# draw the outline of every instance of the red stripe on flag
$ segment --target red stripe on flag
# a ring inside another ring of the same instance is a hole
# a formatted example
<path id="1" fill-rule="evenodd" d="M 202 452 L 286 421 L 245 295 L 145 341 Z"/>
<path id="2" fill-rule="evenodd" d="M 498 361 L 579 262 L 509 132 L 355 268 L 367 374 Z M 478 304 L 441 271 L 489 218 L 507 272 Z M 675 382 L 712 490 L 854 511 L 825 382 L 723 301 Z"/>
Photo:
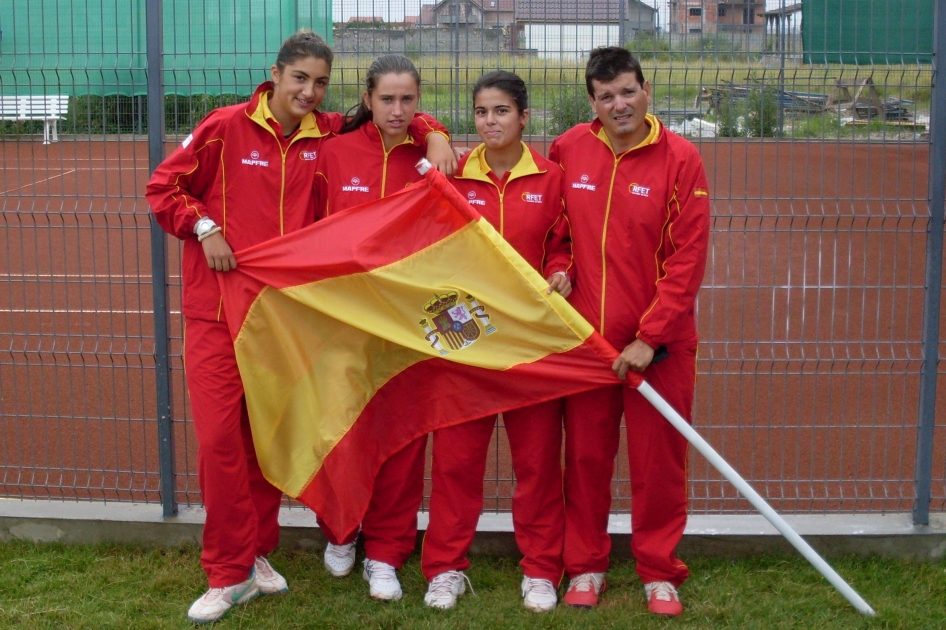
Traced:
<path id="1" fill-rule="evenodd" d="M 426 182 L 420 182 L 383 199 L 343 211 L 306 228 L 237 252 L 236 256 L 240 273 L 218 274 L 231 332 L 236 336 L 251 305 L 265 286 L 280 289 L 368 271 L 394 263 L 441 241 L 480 217 L 475 211 L 453 205 L 457 199 L 444 200 L 443 191 L 455 191 L 448 183 L 446 187 L 429 186 Z"/>
<path id="2" fill-rule="evenodd" d="M 507 409 L 559 398 L 570 394 L 620 383 L 609 367 L 617 356 L 615 350 L 596 333 L 584 343 L 569 352 L 550 355 L 534 362 L 503 371 L 472 367 L 435 358 L 416 364 L 388 381 L 373 397 L 347 434 L 327 456 L 320 471 L 297 498 L 317 512 L 338 539 L 345 539 L 356 531 L 368 506 L 376 475 L 384 461 L 414 440 L 440 428 L 494 414 Z"/>

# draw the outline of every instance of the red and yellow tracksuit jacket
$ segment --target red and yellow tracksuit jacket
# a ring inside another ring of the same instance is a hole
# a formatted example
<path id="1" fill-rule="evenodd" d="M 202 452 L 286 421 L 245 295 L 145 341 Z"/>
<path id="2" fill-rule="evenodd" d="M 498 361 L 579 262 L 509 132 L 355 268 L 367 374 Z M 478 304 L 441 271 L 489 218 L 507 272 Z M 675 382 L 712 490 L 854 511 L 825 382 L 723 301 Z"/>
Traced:
<path id="1" fill-rule="evenodd" d="M 570 272 L 571 264 L 571 250 L 569 226 L 562 203 L 563 177 L 558 166 L 524 144 L 522 156 L 517 165 L 498 183 L 491 174 L 485 158 L 485 145 L 481 145 L 462 158 L 451 181 L 479 214 L 489 221 L 523 258 L 546 278 L 558 271 Z"/>
<path id="2" fill-rule="evenodd" d="M 167 232 L 184 241 L 182 268 L 183 284 L 183 313 L 186 317 L 223 321 L 220 293 L 214 271 L 208 267 L 202 248 L 193 232 L 194 225 L 200 217 L 209 216 L 222 228 L 224 237 L 234 252 L 309 225 L 315 220 L 315 163 L 324 140 L 336 136 L 344 122 L 344 115 L 317 111 L 304 117 L 297 131 L 285 139 L 267 104 L 274 84 L 267 82 L 259 86 L 249 102 L 217 109 L 204 118 L 184 143 L 156 169 L 147 185 L 146 196 L 158 223 Z M 427 132 L 446 132 L 445 128 L 429 116 L 420 115 L 411 122 L 410 130 L 425 139 Z"/>
<path id="3" fill-rule="evenodd" d="M 700 155 L 692 144 L 666 129 L 655 116 L 648 115 L 649 135 L 640 145 L 616 156 L 600 121 L 576 126 L 555 140 L 550 150 L 550 160 L 560 163 L 565 175 L 565 200 L 570 219 L 577 276 L 571 302 L 619 351 L 638 337 L 653 348 L 695 348 L 698 338 L 694 314 L 695 299 L 705 271 L 708 244 L 710 207 L 705 173 Z"/>
<path id="4" fill-rule="evenodd" d="M 425 154 L 425 149 L 411 127 L 404 142 L 386 151 L 378 126 L 369 121 L 357 129 L 326 142 L 317 162 L 318 218 L 322 218 L 339 211 L 385 197 L 422 179 L 414 166 Z"/>

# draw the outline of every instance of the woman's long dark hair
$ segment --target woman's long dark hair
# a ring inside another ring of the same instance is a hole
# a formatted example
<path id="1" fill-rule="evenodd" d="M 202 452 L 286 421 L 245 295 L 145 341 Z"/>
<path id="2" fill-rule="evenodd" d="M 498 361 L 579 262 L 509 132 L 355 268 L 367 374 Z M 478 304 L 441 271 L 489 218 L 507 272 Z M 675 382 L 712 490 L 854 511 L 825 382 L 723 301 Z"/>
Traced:
<path id="1" fill-rule="evenodd" d="M 397 54 L 389 54 L 376 58 L 369 68 L 365 80 L 367 93 L 370 96 L 376 88 L 380 77 L 389 74 L 409 74 L 413 76 L 419 89 L 420 85 L 420 75 L 414 63 L 405 56 Z M 354 109 L 355 111 L 343 126 L 341 130 L 342 134 L 356 130 L 366 123 L 372 120 L 372 114 L 363 97 Z"/>

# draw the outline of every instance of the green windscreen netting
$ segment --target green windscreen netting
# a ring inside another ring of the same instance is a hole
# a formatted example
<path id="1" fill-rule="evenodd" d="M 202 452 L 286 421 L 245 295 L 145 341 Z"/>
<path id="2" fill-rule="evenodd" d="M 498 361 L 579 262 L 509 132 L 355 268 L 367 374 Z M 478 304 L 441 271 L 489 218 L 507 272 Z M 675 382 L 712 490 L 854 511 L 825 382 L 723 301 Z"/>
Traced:
<path id="1" fill-rule="evenodd" d="M 129 96 L 146 94 L 146 52 L 147 30 L 144 0 L 0 0 L 0 95 L 63 94 L 74 96 L 116 94 Z M 163 0 L 165 92 L 180 94 L 248 94 L 266 77 L 284 38 L 299 28 L 310 27 L 332 43 L 332 0 L 209 0 L 198 2 L 187 0 Z"/>
<path id="2" fill-rule="evenodd" d="M 837 64 L 880 65 L 930 63 L 933 49 L 933 32 L 934 0 L 802 0 L 802 31 L 805 63 L 822 64 Z"/>

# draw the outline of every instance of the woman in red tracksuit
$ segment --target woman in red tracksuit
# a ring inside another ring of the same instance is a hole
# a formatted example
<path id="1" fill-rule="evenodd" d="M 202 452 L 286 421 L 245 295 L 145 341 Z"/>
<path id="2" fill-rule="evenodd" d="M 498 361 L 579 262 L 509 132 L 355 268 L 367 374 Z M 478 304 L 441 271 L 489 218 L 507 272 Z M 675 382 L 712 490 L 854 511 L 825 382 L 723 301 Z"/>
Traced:
<path id="1" fill-rule="evenodd" d="M 548 279 L 550 287 L 566 297 L 572 292 L 568 273 L 571 263 L 569 228 L 563 209 L 563 174 L 559 167 L 522 143 L 522 131 L 529 117 L 527 90 L 523 80 L 511 72 L 495 71 L 480 77 L 473 90 L 475 124 L 483 143 L 462 159 L 452 183 L 468 200 L 533 267 Z M 563 574 L 564 507 L 561 464 L 562 430 L 562 400 L 555 400 L 502 413 L 517 483 L 512 503 L 516 540 L 524 557 L 520 563 L 524 576 L 521 589 L 524 607 L 536 612 L 552 610 L 557 602 L 556 590 Z M 429 586 L 425 601 L 429 607 L 452 608 L 464 590 L 465 570 L 470 564 L 466 556 L 473 539 L 483 503 L 483 480 L 488 449 L 496 419 L 492 416 L 436 431 L 433 438 L 433 483 L 430 501 L 430 523 L 424 539 L 421 564 Z"/>
<path id="2" fill-rule="evenodd" d="M 272 568 L 265 557 L 278 545 L 278 512 L 282 493 L 263 478 L 254 452 L 242 385 L 215 275 L 237 267 L 233 252 L 309 225 L 315 219 L 315 160 L 324 140 L 340 132 L 345 117 L 316 111 L 327 91 L 334 53 L 319 36 L 303 29 L 285 40 L 271 69 L 272 81 L 260 85 L 249 102 L 213 110 L 155 171 L 147 185 L 146 196 L 158 223 L 164 230 L 185 242 L 182 260 L 185 374 L 198 444 L 198 478 L 206 513 L 201 560 L 211 588 L 190 607 L 188 618 L 202 624 L 220 619 L 233 604 L 246 602 L 261 593 L 287 592 L 287 581 Z M 444 138 L 430 141 L 440 149 L 436 160 L 449 167 L 454 155 Z M 412 122 L 418 133 L 431 128 L 428 120 Z"/>
<path id="3" fill-rule="evenodd" d="M 408 124 L 417 108 L 420 95 L 420 77 L 413 63 L 402 55 L 385 55 L 375 60 L 369 68 L 366 79 L 366 90 L 355 114 L 339 136 L 326 143 L 317 161 L 320 218 L 362 204 L 382 198 L 422 179 L 414 166 L 425 155 L 417 137 L 410 132 Z M 371 597 L 382 600 L 400 600 L 402 592 L 396 573 L 414 549 L 417 529 L 416 515 L 422 501 L 426 440 L 426 436 L 416 440 L 388 459 L 378 473 L 369 506 L 362 522 L 365 556 L 363 576 L 369 583 Z M 319 520 L 329 542 L 325 554 L 325 565 L 332 575 L 343 578 L 354 566 L 356 532 L 347 539 L 341 539 Z"/>

